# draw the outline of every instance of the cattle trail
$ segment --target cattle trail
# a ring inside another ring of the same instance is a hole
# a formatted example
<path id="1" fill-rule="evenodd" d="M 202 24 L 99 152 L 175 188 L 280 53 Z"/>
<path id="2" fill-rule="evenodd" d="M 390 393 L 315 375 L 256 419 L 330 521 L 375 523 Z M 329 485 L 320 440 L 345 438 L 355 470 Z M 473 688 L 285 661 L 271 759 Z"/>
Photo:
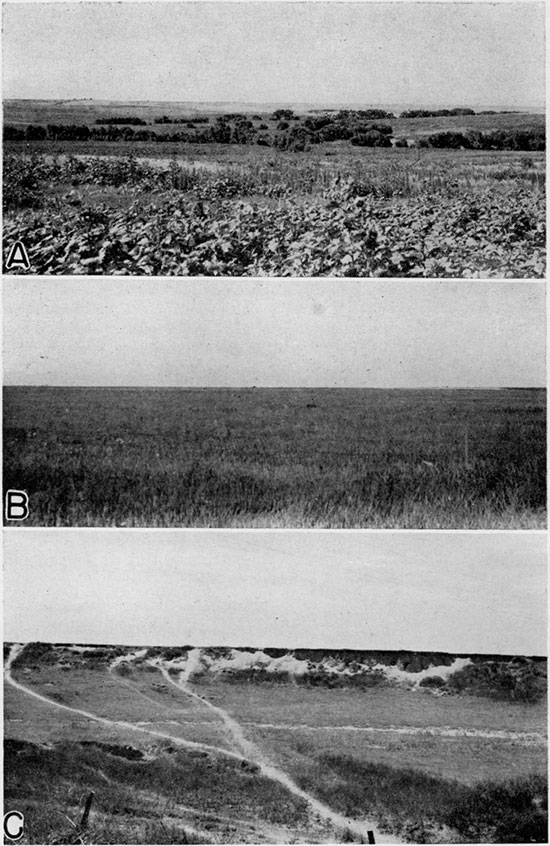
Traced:
<path id="1" fill-rule="evenodd" d="M 47 697 L 17 682 L 11 675 L 11 666 L 16 657 L 23 651 L 25 645 L 18 644 L 12 647 L 4 668 L 4 677 L 6 682 L 16 689 L 30 696 L 39 701 L 57 709 L 78 715 L 111 728 L 118 728 L 132 731 L 168 740 L 177 745 L 188 748 L 220 754 L 239 761 L 246 761 L 244 757 L 219 747 L 184 739 L 167 733 L 145 728 L 132 723 L 105 718 L 91 712 L 65 705 Z"/>
<path id="2" fill-rule="evenodd" d="M 329 822 L 336 828 L 350 831 L 366 840 L 368 836 L 368 830 L 373 832 L 377 843 L 402 843 L 403 841 L 393 835 L 385 835 L 378 830 L 374 821 L 366 819 L 361 821 L 346 817 L 336 812 L 316 798 L 302 789 L 280 768 L 268 760 L 259 748 L 245 737 L 242 727 L 223 709 L 196 693 L 189 687 L 188 676 L 182 673 L 178 682 L 173 679 L 166 669 L 158 662 L 150 662 L 157 667 L 168 682 L 174 685 L 189 696 L 197 700 L 204 706 L 217 713 L 226 726 L 236 747 L 259 767 L 262 774 L 286 787 L 290 792 L 307 802 L 314 812 L 321 818 Z"/>
<path id="3" fill-rule="evenodd" d="M 257 746 L 246 738 L 240 725 L 223 709 L 210 702 L 190 689 L 187 680 L 182 679 L 178 684 L 158 661 L 150 661 L 171 684 L 187 695 L 197 700 L 205 707 L 215 712 L 223 722 L 239 752 L 231 752 L 223 748 L 187 740 L 125 721 L 112 720 L 81 709 L 62 704 L 28 688 L 14 679 L 11 673 L 11 665 L 24 649 L 25 645 L 17 644 L 12 646 L 4 668 L 5 681 L 16 689 L 46 704 L 59 710 L 78 715 L 111 728 L 118 728 L 170 740 L 173 744 L 188 748 L 211 752 L 243 762 L 254 762 L 258 767 L 262 775 L 284 786 L 289 792 L 305 801 L 314 813 L 321 819 L 331 824 L 334 828 L 351 832 L 366 840 L 370 830 L 374 833 L 376 843 L 404 843 L 398 837 L 381 833 L 372 820 L 365 819 L 360 821 L 341 815 L 302 789 L 282 770 L 268 760 Z M 111 663 L 109 671 L 126 661 L 130 662 L 137 656 L 133 653 Z"/>

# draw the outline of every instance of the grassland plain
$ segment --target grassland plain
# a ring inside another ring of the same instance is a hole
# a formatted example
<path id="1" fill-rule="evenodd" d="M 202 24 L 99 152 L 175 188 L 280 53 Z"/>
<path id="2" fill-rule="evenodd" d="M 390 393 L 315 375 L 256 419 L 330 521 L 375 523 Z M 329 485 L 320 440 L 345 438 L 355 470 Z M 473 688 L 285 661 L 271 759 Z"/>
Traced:
<path id="1" fill-rule="evenodd" d="M 14 239 L 25 242 L 34 273 L 81 274 L 244 276 L 544 277 L 545 264 L 545 158 L 541 148 L 461 149 L 457 137 L 468 132 L 473 140 L 488 132 L 495 134 L 495 144 L 504 133 L 544 133 L 544 114 L 487 114 L 390 120 L 394 136 L 417 145 L 438 134 L 455 134 L 455 149 L 352 146 L 349 139 L 305 143 L 300 133 L 315 116 L 295 115 L 281 132 L 281 121 L 269 114 L 225 115 L 196 110 L 177 115 L 177 105 L 160 112 L 161 103 L 115 108 L 108 104 L 10 103 L 5 118 L 17 130 L 32 120 L 44 131 L 53 122 L 60 131 L 75 121 L 83 125 L 73 140 L 30 137 L 4 144 L 4 259 Z M 196 132 L 227 135 L 227 143 L 166 140 L 195 120 L 196 128 L 183 132 L 192 139 Z M 86 131 L 110 115 L 116 125 L 104 128 L 103 140 L 86 140 Z M 146 128 L 119 125 L 121 115 L 148 123 Z M 279 149 L 289 132 L 295 149 Z M 171 123 L 156 123 L 160 113 Z M 239 143 L 243 131 L 248 141 Z"/>
<path id="2" fill-rule="evenodd" d="M 31 513 L 24 525 L 69 526 L 453 528 L 539 528 L 545 526 L 545 391 L 536 389 L 472 390 L 268 389 L 160 389 L 10 387 L 4 388 L 4 486 L 29 492 Z"/>
<path id="3" fill-rule="evenodd" d="M 366 816 L 374 819 L 381 839 L 411 842 L 546 842 L 545 744 L 546 702 L 544 689 L 527 701 L 503 700 L 499 686 L 481 695 L 439 695 L 408 680 L 405 686 L 390 681 L 373 689 L 325 688 L 303 682 L 232 678 L 230 672 L 204 672 L 208 656 L 229 655 L 240 664 L 247 651 L 112 647 L 90 648 L 29 644 L 14 660 L 10 647 L 5 689 L 5 800 L 26 813 L 29 824 L 25 843 L 52 842 L 70 830 L 66 820 L 80 818 L 82 797 L 95 790 L 95 807 L 84 843 L 238 842 L 333 842 L 337 839 L 362 839 L 351 832 Z M 223 746 L 213 737 L 197 744 L 193 727 L 199 712 L 210 729 L 216 722 Z M 313 810 L 317 801 L 349 821 L 349 829 L 330 824 Z M 495 682 L 511 663 L 493 655 L 489 660 Z M 522 674 L 533 659 L 514 659 Z M 486 661 L 478 655 L 472 665 L 482 667 Z M 322 660 L 335 667 L 329 652 Z M 392 658 L 399 664 L 411 655 Z M 539 658 L 537 673 L 546 672 Z M 198 673 L 188 672 L 189 659 Z"/>
<path id="4" fill-rule="evenodd" d="M 210 103 L 163 101 L 147 101 L 135 102 L 109 101 L 6 99 L 4 103 L 4 123 L 22 126 L 56 124 L 94 126 L 97 120 L 110 116 L 116 119 L 126 116 L 132 119 L 144 119 L 150 128 L 155 128 L 154 119 L 164 115 L 171 120 L 185 118 L 191 122 L 198 118 L 210 125 L 215 123 L 218 116 L 231 111 L 248 114 L 257 123 L 268 121 L 274 129 L 280 119 L 273 119 L 273 106 L 268 104 L 261 106 L 249 104 Z M 396 135 L 406 135 L 413 137 L 438 131 L 493 130 L 521 129 L 545 126 L 545 115 L 535 111 L 488 111 L 469 114 L 432 117 L 401 118 L 403 110 L 388 106 L 387 111 L 396 115 L 390 119 Z M 305 110 L 303 104 L 290 104 L 293 111 L 300 116 L 320 114 L 328 111 L 322 108 Z M 167 127 L 163 123 L 155 125 L 161 130 Z M 349 109 L 359 108 L 358 104 L 350 104 Z"/>

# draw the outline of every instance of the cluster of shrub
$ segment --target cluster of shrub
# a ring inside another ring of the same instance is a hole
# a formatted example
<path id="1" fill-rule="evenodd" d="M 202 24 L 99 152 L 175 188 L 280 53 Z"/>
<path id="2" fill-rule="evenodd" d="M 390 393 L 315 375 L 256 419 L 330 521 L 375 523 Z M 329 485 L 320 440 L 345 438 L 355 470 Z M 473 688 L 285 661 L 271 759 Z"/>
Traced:
<path id="1" fill-rule="evenodd" d="M 231 684 L 243 684 L 247 683 L 256 684 L 266 683 L 277 684 L 288 684 L 292 683 L 306 687 L 320 687 L 330 689 L 358 688 L 363 689 L 380 686 L 386 683 L 386 678 L 381 669 L 363 673 L 349 674 L 331 673 L 321 668 L 313 669 L 305 673 L 295 674 L 285 671 L 273 671 L 260 666 L 238 669 L 224 669 L 221 674 L 224 680 Z M 208 678 L 208 673 L 206 672 L 193 675 L 193 682 L 200 683 L 203 678 Z"/>
<path id="2" fill-rule="evenodd" d="M 455 116 L 467 116 L 476 115 L 475 111 L 470 108 L 456 108 L 452 109 L 430 110 L 405 110 L 399 117 L 406 118 L 444 117 Z"/>
<path id="3" fill-rule="evenodd" d="M 547 680 L 547 663 L 545 659 L 524 658 L 519 657 L 509 660 L 478 660 L 451 675 L 446 683 L 449 691 L 455 693 L 465 693 L 502 700 L 523 702 L 528 704 L 538 702 L 546 696 Z"/>
<path id="4" fill-rule="evenodd" d="M 154 119 L 154 124 L 186 124 L 189 126 L 199 123 L 208 123 L 210 119 L 206 116 L 195 116 L 171 117 L 164 115 Z"/>
<path id="5" fill-rule="evenodd" d="M 547 776 L 535 775 L 504 779 L 498 782 L 484 781 L 469 785 L 423 772 L 419 769 L 395 767 L 376 762 L 364 762 L 346 755 L 324 753 L 319 758 L 319 770 L 328 775 L 321 783 L 315 783 L 311 774 L 300 776 L 298 783 L 305 790 L 316 790 L 318 796 L 346 815 L 359 816 L 367 809 L 381 821 L 388 823 L 392 832 L 400 834 L 406 842 L 439 843 L 444 833 L 455 835 L 449 842 L 475 843 L 546 843 L 548 830 L 547 795 Z"/>
<path id="6" fill-rule="evenodd" d="M 453 132 L 443 132 L 430 135 L 425 138 L 418 139 L 416 143 L 417 147 L 426 147 L 452 149 L 492 150 L 531 151 L 545 151 L 545 132 L 544 127 L 534 129 L 528 130 L 496 130 L 487 132 L 469 131 L 465 133 Z"/>
<path id="7" fill-rule="evenodd" d="M 117 116 L 113 117 L 100 118 L 96 119 L 95 123 L 99 125 L 104 124 L 108 125 L 111 124 L 119 124 L 136 125 L 143 126 L 147 125 L 147 121 L 143 119 L 137 117 L 127 116 Z"/>
<path id="8" fill-rule="evenodd" d="M 251 119 L 240 113 L 218 115 L 210 124 L 208 118 L 202 117 L 190 119 L 161 117 L 154 119 L 157 125 L 186 122 L 186 127 L 176 131 L 162 132 L 152 128 L 133 129 L 133 125 L 142 126 L 146 123 L 138 118 L 118 118 L 97 120 L 98 126 L 74 125 L 29 125 L 25 128 L 4 125 L 4 141 L 105 141 L 170 142 L 205 144 L 210 143 L 266 146 L 284 150 L 304 151 L 319 143 L 348 140 L 352 146 L 375 147 L 409 147 L 409 142 L 403 138 L 392 141 L 393 132 L 392 125 L 382 122 L 394 116 L 382 110 L 340 110 L 335 112 L 309 115 L 302 120 L 289 109 L 278 109 L 267 119 L 276 122 L 276 127 L 268 127 L 257 114 Z M 455 132 L 451 131 L 435 133 L 412 141 L 412 146 L 451 149 L 541 151 L 545 150 L 545 129 L 541 127 L 528 130 L 508 130 Z M 446 113 L 464 112 L 469 114 L 472 110 L 441 110 Z M 208 125 L 196 128 L 195 123 Z"/>
<path id="9" fill-rule="evenodd" d="M 26 645 L 24 650 L 17 656 L 13 663 L 13 668 L 22 668 L 31 667 L 35 669 L 48 665 L 58 664 L 58 662 L 80 664 L 85 663 L 87 669 L 102 670 L 117 657 L 124 655 L 127 651 L 127 647 L 123 646 L 99 645 L 95 646 L 93 650 L 83 653 L 73 652 L 68 644 L 55 644 L 40 642 L 33 642 Z"/>
<path id="10" fill-rule="evenodd" d="M 480 657 L 474 656 L 472 664 L 451 674 L 446 680 L 439 676 L 427 676 L 420 683 L 421 688 L 444 691 L 449 694 L 465 694 L 530 704 L 540 701 L 545 695 L 547 679 L 547 665 L 545 659 L 524 658 L 504 658 L 500 656 Z M 382 669 L 362 669 L 356 660 L 357 656 L 345 655 L 345 662 L 350 672 L 346 673 L 331 672 L 317 663 L 333 654 L 313 657 L 313 650 L 297 650 L 292 653 L 297 660 L 309 660 L 308 670 L 300 674 L 293 674 L 286 671 L 273 671 L 261 666 L 238 669 L 227 668 L 221 672 L 224 680 L 232 684 L 255 683 L 265 683 L 282 684 L 293 683 L 308 687 L 339 688 L 358 688 L 363 689 L 391 684 Z M 406 665 L 411 673 L 431 664 L 426 655 L 412 653 L 404 659 L 394 652 L 387 663 L 391 665 Z M 211 658 L 229 657 L 230 650 L 212 650 Z M 198 682 L 208 677 L 208 670 L 193 676 L 193 681 Z M 265 650 L 266 653 L 280 658 L 277 650 Z M 438 663 L 448 664 L 450 656 L 445 656 L 445 660 Z"/>
<path id="11" fill-rule="evenodd" d="M 146 128 L 134 130 L 130 125 L 87 126 L 83 125 L 30 125 L 25 128 L 5 124 L 3 133 L 4 141 L 112 141 L 173 142 L 204 144 L 211 143 L 248 145 L 253 144 L 281 149 L 303 150 L 312 145 L 326 141 L 349 140 L 355 144 L 371 146 L 391 146 L 392 127 L 361 122 L 349 123 L 341 120 L 335 121 L 325 118 L 308 118 L 303 125 L 298 119 L 291 125 L 287 119 L 280 119 L 274 132 L 265 124 L 255 125 L 252 120 L 244 117 L 229 121 L 225 116 L 219 116 L 211 125 L 198 129 L 190 121 L 185 129 L 172 132 L 162 132 Z"/>

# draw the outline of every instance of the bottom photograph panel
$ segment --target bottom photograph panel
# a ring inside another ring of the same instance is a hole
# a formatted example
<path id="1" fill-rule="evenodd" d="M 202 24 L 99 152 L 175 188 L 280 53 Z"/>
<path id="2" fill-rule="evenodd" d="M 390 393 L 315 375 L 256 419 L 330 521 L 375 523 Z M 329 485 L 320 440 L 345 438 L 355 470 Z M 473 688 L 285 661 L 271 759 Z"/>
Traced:
<path id="1" fill-rule="evenodd" d="M 22 843 L 151 844 L 178 843 L 484 843 L 547 842 L 547 702 L 545 534 L 458 532 L 33 530 L 4 530 L 4 830 L 7 837 Z"/>

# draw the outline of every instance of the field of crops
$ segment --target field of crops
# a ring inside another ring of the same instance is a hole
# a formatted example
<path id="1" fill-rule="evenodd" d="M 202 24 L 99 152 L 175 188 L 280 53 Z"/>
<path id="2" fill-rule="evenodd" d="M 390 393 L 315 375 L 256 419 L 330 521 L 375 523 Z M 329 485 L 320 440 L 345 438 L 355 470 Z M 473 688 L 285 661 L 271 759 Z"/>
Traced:
<path id="1" fill-rule="evenodd" d="M 545 394 L 544 390 L 202 389 L 33 388 L 9 387 L 4 389 L 4 487 L 27 490 L 32 513 L 24 525 L 71 526 L 143 526 L 431 528 L 541 528 L 546 524 Z"/>
<path id="2" fill-rule="evenodd" d="M 6 144 L 4 159 L 4 262 L 13 241 L 24 242 L 33 272 L 43 274 L 94 274 L 210 276 L 297 276 L 533 278 L 545 276 L 545 153 L 465 150 L 431 150 L 356 148 L 338 143 L 319 145 L 305 153 L 250 146 L 116 143 L 36 142 L 32 144 Z"/>

